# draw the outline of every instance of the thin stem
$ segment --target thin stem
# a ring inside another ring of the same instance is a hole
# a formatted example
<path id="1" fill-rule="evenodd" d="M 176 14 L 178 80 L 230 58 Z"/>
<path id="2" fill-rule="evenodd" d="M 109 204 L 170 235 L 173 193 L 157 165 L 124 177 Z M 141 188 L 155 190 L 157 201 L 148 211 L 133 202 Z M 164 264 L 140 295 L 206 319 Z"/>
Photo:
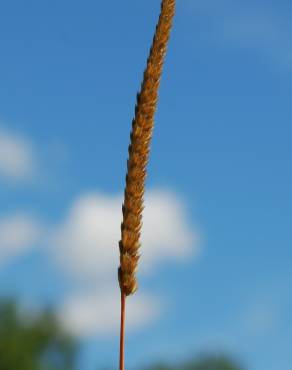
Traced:
<path id="1" fill-rule="evenodd" d="M 125 344 L 124 346 L 125 338 L 125 317 L 126 299 L 126 295 L 121 290 L 121 312 L 120 331 L 120 353 L 119 370 L 124 370 L 124 352 Z"/>

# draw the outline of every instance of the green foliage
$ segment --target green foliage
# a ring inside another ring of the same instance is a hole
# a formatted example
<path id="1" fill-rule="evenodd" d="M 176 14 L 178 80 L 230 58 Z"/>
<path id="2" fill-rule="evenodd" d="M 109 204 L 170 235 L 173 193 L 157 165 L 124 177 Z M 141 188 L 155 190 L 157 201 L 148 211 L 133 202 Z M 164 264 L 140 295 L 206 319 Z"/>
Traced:
<path id="1" fill-rule="evenodd" d="M 14 302 L 0 300 L 0 370 L 73 370 L 76 349 L 76 344 L 73 339 L 63 332 L 52 311 L 44 311 L 37 315 L 25 316 Z M 163 364 L 149 367 L 148 370 L 242 370 L 239 366 L 227 357 L 210 355 L 191 361 L 169 365 Z"/>
<path id="2" fill-rule="evenodd" d="M 211 356 L 209 357 L 205 356 L 207 357 L 189 363 L 183 368 L 186 370 L 240 370 L 239 366 L 233 362 L 233 361 L 228 358 L 224 356 Z"/>
<path id="3" fill-rule="evenodd" d="M 196 360 L 191 361 L 173 365 L 160 364 L 155 366 L 150 367 L 148 370 L 241 370 L 241 368 L 234 362 L 230 359 L 224 356 L 213 356 L 205 356 Z"/>
<path id="4" fill-rule="evenodd" d="M 0 370 L 72 370 L 74 361 L 75 345 L 74 341 L 68 335 L 63 332 L 58 324 L 56 319 L 52 312 L 46 311 L 36 316 L 26 317 L 19 310 L 14 302 L 10 301 L 0 301 Z"/>

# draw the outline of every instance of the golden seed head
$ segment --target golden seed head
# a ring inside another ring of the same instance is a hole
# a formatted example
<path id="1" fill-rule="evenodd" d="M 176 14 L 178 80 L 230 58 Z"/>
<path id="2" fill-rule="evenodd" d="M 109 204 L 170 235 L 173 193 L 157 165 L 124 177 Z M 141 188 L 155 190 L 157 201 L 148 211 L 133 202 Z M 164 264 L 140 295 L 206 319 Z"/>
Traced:
<path id="1" fill-rule="evenodd" d="M 130 136 L 129 155 L 127 163 L 127 172 L 123 208 L 123 220 L 121 226 L 121 241 L 119 242 L 120 252 L 120 266 L 118 272 L 119 282 L 121 291 L 127 295 L 133 294 L 137 289 L 137 282 L 135 274 L 138 266 L 140 242 L 140 232 L 142 225 L 142 219 L 143 201 L 145 181 L 147 172 L 146 168 L 149 156 L 150 145 L 154 123 L 154 116 L 156 109 L 158 98 L 158 92 L 164 59 L 172 25 L 172 22 L 175 11 L 175 0 L 162 0 L 160 16 L 158 22 L 149 55 L 140 92 L 137 95 L 137 101 L 135 109 L 135 116 L 132 123 L 132 131 Z"/>

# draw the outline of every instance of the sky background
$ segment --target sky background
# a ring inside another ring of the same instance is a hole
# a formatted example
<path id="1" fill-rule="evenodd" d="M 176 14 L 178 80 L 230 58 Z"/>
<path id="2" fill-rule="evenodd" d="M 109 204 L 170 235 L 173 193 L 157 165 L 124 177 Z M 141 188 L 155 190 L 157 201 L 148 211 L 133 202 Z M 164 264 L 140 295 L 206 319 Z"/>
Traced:
<path id="1" fill-rule="evenodd" d="M 291 138 L 292 50 L 291 1 L 178 0 L 176 17 L 162 80 L 147 183 L 141 266 L 139 273 L 140 290 L 129 302 L 126 361 L 130 369 L 160 360 L 177 361 L 207 351 L 222 351 L 233 354 L 250 370 L 291 370 L 292 313 L 292 257 Z M 0 3 L 0 296 L 15 296 L 25 306 L 33 310 L 49 305 L 54 307 L 62 324 L 80 338 L 79 369 L 116 368 L 118 353 L 118 324 L 119 294 L 116 278 L 119 230 L 130 126 L 134 111 L 135 95 L 139 87 L 159 10 L 159 0 L 135 1 L 11 0 Z"/>

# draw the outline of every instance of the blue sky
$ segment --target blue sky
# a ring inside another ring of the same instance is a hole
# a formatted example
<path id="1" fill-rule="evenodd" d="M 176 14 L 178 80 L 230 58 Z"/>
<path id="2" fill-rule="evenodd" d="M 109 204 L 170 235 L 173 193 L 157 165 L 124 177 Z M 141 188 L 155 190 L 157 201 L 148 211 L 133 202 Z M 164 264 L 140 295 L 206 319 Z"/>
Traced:
<path id="1" fill-rule="evenodd" d="M 179 0 L 162 82 L 148 175 L 144 239 L 142 250 L 139 294 L 129 300 L 129 310 L 126 360 L 130 367 L 158 360 L 179 360 L 205 351 L 220 350 L 229 352 L 243 361 L 249 370 L 289 370 L 292 359 L 289 344 L 292 340 L 291 309 L 292 258 L 291 243 L 292 201 L 291 150 L 291 119 L 292 53 L 291 2 L 281 1 Z M 14 295 L 29 307 L 53 305 L 66 326 L 79 335 L 82 347 L 79 363 L 83 370 L 116 366 L 118 341 L 118 294 L 115 279 L 121 196 L 123 190 L 129 133 L 135 102 L 159 9 L 159 1 L 104 2 L 90 1 L 28 1 L 11 0 L 0 4 L 0 203 L 0 292 L 1 296 Z"/>

